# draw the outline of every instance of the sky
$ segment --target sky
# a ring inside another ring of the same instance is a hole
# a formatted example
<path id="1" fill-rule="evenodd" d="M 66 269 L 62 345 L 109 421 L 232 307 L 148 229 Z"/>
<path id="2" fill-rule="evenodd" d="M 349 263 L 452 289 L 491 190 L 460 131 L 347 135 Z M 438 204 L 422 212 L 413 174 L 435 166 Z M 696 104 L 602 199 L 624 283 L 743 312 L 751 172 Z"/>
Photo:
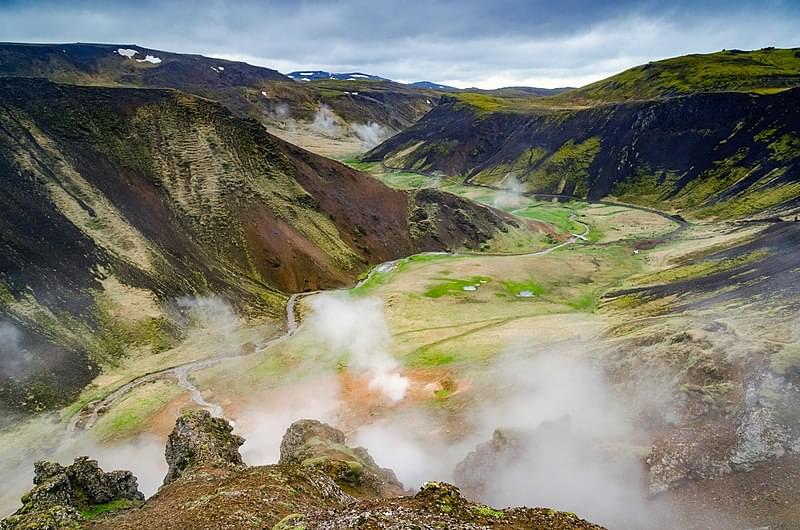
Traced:
<path id="1" fill-rule="evenodd" d="M 66 42 L 95 42 L 129 44 L 175 52 L 196 53 L 269 67 L 285 73 L 296 70 L 319 69 L 339 72 L 360 71 L 403 81 L 427 80 L 462 87 L 540 86 L 545 87 L 580 86 L 648 61 L 689 53 L 703 53 L 727 49 L 800 46 L 800 0 L 738 0 L 622 1 L 416 0 L 231 0 L 227 1 L 81 0 L 60 1 L 0 0 L 0 41 L 61 43 Z"/>

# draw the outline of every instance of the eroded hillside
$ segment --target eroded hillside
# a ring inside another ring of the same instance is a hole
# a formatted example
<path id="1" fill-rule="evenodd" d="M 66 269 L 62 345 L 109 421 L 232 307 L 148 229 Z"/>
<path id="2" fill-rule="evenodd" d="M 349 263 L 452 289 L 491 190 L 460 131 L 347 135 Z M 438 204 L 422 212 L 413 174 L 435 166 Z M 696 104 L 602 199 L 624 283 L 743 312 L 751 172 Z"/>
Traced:
<path id="1" fill-rule="evenodd" d="M 268 134 L 259 123 L 237 118 L 219 104 L 177 92 L 162 90 L 89 88 L 54 84 L 43 80 L 7 79 L 0 81 L 0 140 L 2 253 L 0 257 L 0 304 L 14 357 L 3 367 L 2 403 L 19 410 L 39 410 L 64 403 L 106 363 L 114 363 L 132 346 L 157 352 L 169 347 L 179 335 L 168 303 L 181 296 L 214 293 L 231 301 L 244 314 L 265 316 L 282 314 L 287 293 L 348 285 L 370 265 L 424 250 L 479 246 L 498 234 L 520 226 L 509 217 L 438 192 L 412 195 L 389 189 L 371 177 L 288 144 Z"/>

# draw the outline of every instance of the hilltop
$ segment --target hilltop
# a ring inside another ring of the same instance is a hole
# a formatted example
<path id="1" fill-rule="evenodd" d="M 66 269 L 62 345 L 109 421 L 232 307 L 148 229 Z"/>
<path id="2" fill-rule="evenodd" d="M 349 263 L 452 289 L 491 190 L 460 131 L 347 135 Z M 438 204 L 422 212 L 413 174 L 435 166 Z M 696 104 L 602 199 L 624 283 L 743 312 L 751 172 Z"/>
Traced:
<path id="1" fill-rule="evenodd" d="M 637 204 L 690 212 L 696 216 L 731 218 L 755 215 L 787 215 L 799 206 L 800 172 L 797 163 L 800 144 L 800 116 L 796 113 L 800 76 L 800 59 L 796 50 L 769 49 L 752 52 L 726 52 L 682 57 L 641 66 L 591 85 L 548 97 L 526 97 L 479 93 L 454 93 L 417 123 L 366 154 L 365 161 L 383 161 L 388 167 L 441 173 L 475 184 L 501 187 L 518 180 L 524 192 L 563 194 L 593 199 L 612 196 Z"/>
<path id="2" fill-rule="evenodd" d="M 775 48 L 766 48 L 752 51 L 728 50 L 707 54 L 694 54 L 656 61 L 632 68 L 611 77 L 572 91 L 562 97 L 569 99 L 611 102 L 675 97 L 704 92 L 739 92 L 759 94 L 768 94 L 800 86 L 800 48 L 783 49 Z"/>

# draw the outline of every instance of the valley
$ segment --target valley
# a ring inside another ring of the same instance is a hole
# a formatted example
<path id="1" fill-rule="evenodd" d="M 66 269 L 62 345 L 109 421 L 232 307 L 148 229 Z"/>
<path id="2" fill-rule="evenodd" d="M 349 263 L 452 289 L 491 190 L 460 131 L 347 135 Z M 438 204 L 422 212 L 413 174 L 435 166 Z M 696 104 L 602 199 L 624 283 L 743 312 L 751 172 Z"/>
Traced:
<path id="1" fill-rule="evenodd" d="M 284 428 L 299 414 L 333 422 L 396 470 L 406 486 L 434 478 L 448 481 L 458 458 L 497 428 L 523 428 L 567 414 L 576 417 L 594 409 L 590 400 L 553 407 L 542 418 L 534 409 L 518 418 L 503 389 L 521 388 L 521 392 L 545 392 L 536 384 L 531 390 L 512 373 L 521 370 L 540 370 L 536 363 L 556 352 L 576 365 L 546 367 L 561 385 L 585 385 L 584 377 L 611 377 L 597 389 L 606 401 L 639 394 L 638 385 L 653 382 L 632 378 L 630 363 L 648 362 L 658 372 L 657 352 L 649 360 L 629 350 L 638 335 L 678 330 L 698 319 L 713 321 L 716 310 L 659 312 L 657 299 L 643 306 L 629 306 L 626 288 L 691 277 L 693 272 L 679 273 L 682 256 L 758 238 L 764 226 L 728 226 L 712 223 L 681 225 L 667 215 L 611 204 L 536 198 L 512 191 L 460 185 L 441 178 L 385 170 L 370 164 L 377 178 L 403 189 L 433 185 L 500 208 L 547 228 L 539 241 L 503 242 L 483 253 L 424 253 L 376 267 L 351 290 L 293 297 L 287 316 L 261 325 L 233 324 L 220 337 L 217 325 L 210 325 L 178 348 L 204 354 L 185 365 L 187 378 L 202 396 L 201 406 L 221 411 L 249 441 L 242 452 L 250 464 L 271 463 L 277 456 L 276 440 L 267 441 L 267 434 Z M 106 372 L 78 401 L 85 410 L 73 407 L 64 416 L 77 433 L 58 435 L 61 440 L 89 438 L 111 453 L 157 446 L 171 427 L 170 417 L 183 407 L 198 403 L 172 368 L 134 379 L 95 405 L 91 402 L 137 372 L 147 374 L 147 368 L 129 365 L 124 372 Z M 402 402 L 394 403 L 368 384 L 372 372 L 347 355 L 326 350 L 325 332 L 314 318 L 317 297 L 340 299 L 337 313 L 352 311 L 355 319 L 388 331 L 388 335 L 367 339 L 366 348 L 388 351 L 397 362 L 392 369 L 409 382 Z M 605 507 L 587 515 L 613 527 L 626 527 L 631 513 L 638 513 L 636 527 L 660 528 L 697 519 L 697 528 L 707 528 L 710 520 L 679 511 L 680 490 L 652 502 L 646 498 L 646 475 L 628 461 L 619 467 L 635 485 L 621 492 L 630 511 L 623 522 L 611 515 L 621 507 L 604 498 Z M 640 397 L 636 407 L 627 403 L 616 420 L 628 424 L 602 443 L 625 446 L 627 455 L 642 454 L 663 426 L 650 425 L 654 417 L 678 413 L 661 409 L 665 395 L 655 403 Z M 374 436 L 388 428 L 404 451 L 386 451 Z M 698 513 L 714 510 L 712 500 L 695 506 Z M 160 361 L 174 363 L 179 354 L 168 351 Z M 587 461 L 586 481 L 597 463 L 592 457 Z M 765 316 L 734 325 L 758 326 Z M 753 515 L 748 510 L 727 514 L 735 519 Z M 691 359 L 671 370 L 693 370 Z M 688 346 L 688 355 L 699 355 L 705 348 Z M 359 308 L 360 301 L 381 300 L 380 304 Z M 416 453 L 416 465 L 407 460 L 406 450 Z M 664 393 L 685 392 L 665 384 Z M 449 448 L 445 460 L 435 448 Z M 506 495 L 496 499 L 501 504 L 514 498 Z M 480 412 L 497 406 L 504 412 Z M 475 422 L 485 415 L 496 420 Z"/>
<path id="2" fill-rule="evenodd" d="M 578 89 L 464 89 L 303 70 L 289 75 L 235 61 L 116 45 L 0 45 L 0 344 L 6 352 L 1 368 L 0 515 L 11 515 L 34 477 L 53 470 L 33 462 L 91 455 L 104 469 L 131 469 L 144 496 L 81 508 L 88 527 L 140 527 L 157 519 L 168 528 L 218 512 L 240 526 L 289 530 L 366 517 L 358 512 L 431 515 L 523 528 L 533 518 L 571 529 L 599 526 L 626 529 L 793 529 L 800 523 L 800 335 L 797 330 L 800 305 L 800 165 L 800 63 L 797 49 L 730 51 L 652 62 Z M 169 485 L 184 456 L 175 439 L 210 440 L 196 451 L 216 461 Z M 297 437 L 302 458 L 285 461 Z"/>

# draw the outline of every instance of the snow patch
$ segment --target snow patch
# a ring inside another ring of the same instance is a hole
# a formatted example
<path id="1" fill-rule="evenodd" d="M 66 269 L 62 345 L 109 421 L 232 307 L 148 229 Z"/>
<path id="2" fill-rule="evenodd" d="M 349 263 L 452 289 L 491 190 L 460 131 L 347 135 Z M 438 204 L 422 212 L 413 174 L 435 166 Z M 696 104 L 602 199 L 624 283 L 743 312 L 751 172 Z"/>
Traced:
<path id="1" fill-rule="evenodd" d="M 473 285 L 467 285 L 462 287 L 463 291 L 472 292 L 477 291 L 478 287 L 479 286 Z"/>
<path id="2" fill-rule="evenodd" d="M 149 55 L 145 55 L 147 56 L 143 59 L 137 59 L 137 62 L 147 62 L 153 64 L 159 64 L 163 61 L 161 59 L 155 56 Z"/>
<path id="3" fill-rule="evenodd" d="M 221 66 L 218 66 L 218 70 L 220 71 L 224 71 L 225 68 Z"/>
<path id="4" fill-rule="evenodd" d="M 302 72 L 298 75 L 303 76 L 311 76 L 315 73 L 311 72 Z"/>
<path id="5" fill-rule="evenodd" d="M 267 97 L 268 97 L 268 95 L 265 91 L 261 91 L 262 96 Z"/>
<path id="6" fill-rule="evenodd" d="M 123 48 L 116 49 L 116 53 L 127 58 L 132 59 L 134 55 L 138 53 L 136 50 Z"/>
<path id="7" fill-rule="evenodd" d="M 368 78 L 369 76 L 362 74 L 351 74 L 351 77 L 362 78 Z"/>

